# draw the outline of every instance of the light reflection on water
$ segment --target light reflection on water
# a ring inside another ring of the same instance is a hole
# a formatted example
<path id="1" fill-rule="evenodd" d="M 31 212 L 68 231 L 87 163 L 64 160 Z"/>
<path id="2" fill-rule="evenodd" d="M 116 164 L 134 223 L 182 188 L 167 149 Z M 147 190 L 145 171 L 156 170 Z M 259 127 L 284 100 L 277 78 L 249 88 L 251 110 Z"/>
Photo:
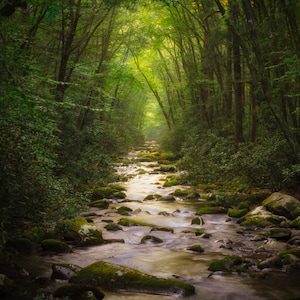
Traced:
<path id="1" fill-rule="evenodd" d="M 196 289 L 196 295 L 186 298 L 190 300 L 235 300 L 286 299 L 300 295 L 300 288 L 297 292 L 299 275 L 291 279 L 286 276 L 269 278 L 262 280 L 252 279 L 245 275 L 221 275 L 215 274 L 211 276 L 208 267 L 212 259 L 221 258 L 225 255 L 234 255 L 233 250 L 222 247 L 229 240 L 242 243 L 245 248 L 254 248 L 255 244 L 238 233 L 239 226 L 228 219 L 227 215 L 202 215 L 204 225 L 191 225 L 191 221 L 195 216 L 198 202 L 178 200 L 174 202 L 151 201 L 115 203 L 111 205 L 109 210 L 95 210 L 99 215 L 93 222 L 102 230 L 104 239 L 124 239 L 124 243 L 114 243 L 82 249 L 74 249 L 73 253 L 49 257 L 30 256 L 20 257 L 22 264 L 34 273 L 40 275 L 51 277 L 51 264 L 56 263 L 70 263 L 84 267 L 96 261 L 102 260 L 112 262 L 137 269 L 144 272 L 163 277 L 177 276 L 194 285 Z M 162 188 L 164 174 L 138 174 L 126 183 L 126 193 L 129 200 L 142 200 L 149 194 L 167 195 L 179 187 Z M 104 229 L 108 219 L 117 223 L 119 219 L 124 217 L 115 213 L 111 213 L 111 209 L 115 209 L 121 206 L 129 207 L 134 211 L 139 208 L 139 212 L 129 217 L 158 226 L 172 228 L 174 233 L 163 231 L 151 231 L 151 227 L 143 226 L 124 227 L 123 231 L 109 232 Z M 113 293 L 105 291 L 105 300 L 124 299 L 129 300 L 153 300 L 158 298 L 164 300 L 175 299 L 172 297 L 133 293 Z M 158 244 L 140 244 L 142 237 L 148 233 L 162 239 L 164 243 Z M 120 167 L 119 172 L 126 174 L 132 173 L 137 174 L 140 167 L 147 168 L 148 164 Z M 187 247 L 194 244 L 201 244 L 205 253 L 197 254 L 187 251 Z M 212 235 L 210 239 L 204 239 L 195 235 L 194 229 L 201 228 Z M 160 215 L 159 212 L 165 212 L 165 215 Z"/>

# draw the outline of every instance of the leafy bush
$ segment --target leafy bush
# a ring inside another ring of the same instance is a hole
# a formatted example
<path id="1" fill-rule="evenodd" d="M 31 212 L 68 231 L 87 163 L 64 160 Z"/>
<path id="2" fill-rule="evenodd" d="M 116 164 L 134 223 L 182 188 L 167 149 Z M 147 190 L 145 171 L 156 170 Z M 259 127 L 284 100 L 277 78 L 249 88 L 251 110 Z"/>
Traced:
<path id="1" fill-rule="evenodd" d="M 300 169 L 291 161 L 289 148 L 284 140 L 279 136 L 275 136 L 261 139 L 254 143 L 246 143 L 240 144 L 238 150 L 235 150 L 234 144 L 226 138 L 210 134 L 205 137 L 202 135 L 195 135 L 191 136 L 187 139 L 182 151 L 184 155 L 179 164 L 180 167 L 189 171 L 188 179 L 192 184 L 203 183 L 225 183 L 228 187 L 230 184 L 263 188 L 274 190 L 279 190 L 283 188 L 290 188 L 296 185 Z"/>

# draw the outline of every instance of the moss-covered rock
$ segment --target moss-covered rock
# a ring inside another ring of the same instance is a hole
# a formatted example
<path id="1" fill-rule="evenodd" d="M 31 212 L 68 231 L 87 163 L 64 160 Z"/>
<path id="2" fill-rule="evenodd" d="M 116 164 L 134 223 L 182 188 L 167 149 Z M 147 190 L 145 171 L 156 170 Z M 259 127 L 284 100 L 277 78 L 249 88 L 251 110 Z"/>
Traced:
<path id="1" fill-rule="evenodd" d="M 289 239 L 291 236 L 291 230 L 287 228 L 271 228 L 266 234 L 268 237 L 273 238 L 280 240 L 289 240 Z"/>
<path id="2" fill-rule="evenodd" d="M 78 300 L 89 299 L 87 298 L 86 297 L 86 292 L 92 292 L 94 296 L 94 299 L 100 300 L 104 299 L 104 294 L 97 288 L 92 286 L 77 284 L 68 284 L 57 288 L 53 295 L 55 298 L 70 299 Z"/>
<path id="3" fill-rule="evenodd" d="M 96 207 L 102 209 L 107 209 L 109 206 L 109 202 L 110 201 L 106 200 L 102 199 L 104 200 L 96 200 L 89 203 L 88 205 L 92 207 Z"/>
<path id="4" fill-rule="evenodd" d="M 240 222 L 241 225 L 246 226 L 262 227 L 274 226 L 278 226 L 281 222 L 286 220 L 286 218 L 284 217 L 279 216 L 275 215 L 268 211 L 266 209 L 264 206 L 259 206 L 250 211 L 242 218 L 242 222 Z"/>
<path id="5" fill-rule="evenodd" d="M 188 250 L 199 253 L 203 253 L 204 251 L 203 247 L 201 245 L 197 244 L 190 246 L 186 249 Z"/>
<path id="6" fill-rule="evenodd" d="M 297 257 L 298 258 L 300 258 L 300 247 L 296 248 L 295 248 L 287 250 L 282 251 L 278 254 L 281 259 L 284 258 L 289 255 L 293 255 Z"/>
<path id="7" fill-rule="evenodd" d="M 155 227 L 151 229 L 151 233 L 153 231 L 161 231 L 174 233 L 174 229 L 173 228 L 165 227 Z"/>
<path id="8" fill-rule="evenodd" d="M 283 216 L 291 220 L 292 220 L 300 216 L 300 201 L 293 197 L 292 196 L 276 192 L 271 195 L 271 196 L 264 200 L 262 204 L 271 212 L 278 215 Z"/>
<path id="9" fill-rule="evenodd" d="M 124 206 L 120 207 L 117 209 L 117 211 L 118 213 L 122 215 L 130 215 L 130 214 L 133 210 L 131 208 Z"/>
<path id="10" fill-rule="evenodd" d="M 45 239 L 47 240 L 43 240 L 41 244 L 44 251 L 58 253 L 68 253 L 72 251 L 70 247 L 64 242 L 54 239 Z"/>
<path id="11" fill-rule="evenodd" d="M 248 211 L 248 209 L 246 208 L 242 209 L 229 209 L 228 212 L 228 216 L 231 217 L 236 218 L 240 218 L 244 216 Z"/>
<path id="12" fill-rule="evenodd" d="M 141 240 L 141 244 L 144 244 L 149 242 L 157 244 L 159 243 L 163 243 L 163 240 L 155 236 L 151 235 L 148 235 L 144 236 Z"/>
<path id="13" fill-rule="evenodd" d="M 47 228 L 40 226 L 32 226 L 24 232 L 23 237 L 24 237 L 32 241 L 32 242 L 41 243 L 42 240 L 52 238 L 58 238 L 59 236 L 55 230 Z"/>
<path id="14" fill-rule="evenodd" d="M 174 177 L 170 178 L 162 185 L 165 187 L 170 187 L 176 185 L 180 184 L 179 183 L 178 178 Z"/>
<path id="15" fill-rule="evenodd" d="M 135 292 L 149 293 L 176 296 L 187 296 L 195 293 L 195 288 L 191 285 L 172 278 L 172 279 L 161 278 L 144 273 L 134 269 L 102 261 L 99 261 L 83 269 L 70 279 L 70 282 L 75 283 L 92 285 L 106 289 L 116 291 L 121 290 Z"/>
<path id="16" fill-rule="evenodd" d="M 259 263 L 258 264 L 258 268 L 262 270 L 262 269 L 271 268 L 278 269 L 282 268 L 283 265 L 281 260 L 279 256 L 276 255 L 268 258 L 264 260 Z"/>
<path id="17" fill-rule="evenodd" d="M 56 230 L 60 231 L 65 242 L 66 241 L 75 244 L 80 247 L 99 245 L 103 244 L 105 242 L 102 236 L 102 232 L 98 229 L 97 229 L 96 225 L 89 223 L 86 219 L 82 218 L 76 218 L 74 219 L 69 219 L 60 221 L 56 226 Z"/>
<path id="18" fill-rule="evenodd" d="M 82 269 L 78 266 L 69 264 L 53 264 L 52 267 L 52 271 L 51 280 L 68 280 L 80 270 Z"/>
<path id="19" fill-rule="evenodd" d="M 295 218 L 297 219 L 292 220 L 289 224 L 289 226 L 297 229 L 300 229 L 300 217 Z"/>
<path id="20" fill-rule="evenodd" d="M 188 190 L 177 189 L 173 192 L 173 196 L 178 197 L 185 197 L 189 195 L 190 195 L 191 192 Z"/>
<path id="21" fill-rule="evenodd" d="M 168 196 L 164 196 L 158 199 L 160 201 L 168 202 L 172 202 L 176 201 L 175 197 L 172 195 L 166 195 Z"/>
<path id="22" fill-rule="evenodd" d="M 119 199 L 125 199 L 127 197 L 126 193 L 125 193 L 121 191 L 116 191 L 118 192 L 114 192 L 112 196 L 112 198 Z"/>
<path id="23" fill-rule="evenodd" d="M 227 209 L 221 206 L 209 206 L 205 207 L 202 207 L 198 209 L 196 214 L 198 215 L 207 214 L 225 214 L 227 213 Z"/>
<path id="24" fill-rule="evenodd" d="M 247 268 L 247 262 L 244 261 L 243 258 L 242 258 L 238 256 L 226 256 L 224 259 L 220 260 L 216 260 L 212 261 L 208 269 L 210 271 L 214 272 L 218 271 L 229 272 L 237 272 L 241 271 L 246 268 Z"/>
<path id="25" fill-rule="evenodd" d="M 151 227 L 154 226 L 150 224 L 145 222 L 133 219 L 125 218 L 123 218 L 119 220 L 118 224 L 122 226 L 147 226 Z"/>
<path id="26" fill-rule="evenodd" d="M 191 224 L 192 225 L 203 225 L 204 223 L 204 221 L 202 217 L 200 218 L 201 217 L 196 217 L 192 219 Z"/>
<path id="27" fill-rule="evenodd" d="M 107 231 L 118 231 L 122 230 L 122 227 L 117 224 L 113 223 L 111 223 L 107 225 L 104 227 Z"/>
<path id="28" fill-rule="evenodd" d="M 202 238 L 210 238 L 211 236 L 212 235 L 206 232 L 205 231 L 203 228 L 198 228 L 197 230 L 196 228 L 195 234 L 196 236 L 200 236 Z"/>
<path id="29" fill-rule="evenodd" d="M 107 198 L 108 199 L 114 198 L 116 194 L 116 193 L 125 191 L 125 187 L 124 187 L 120 185 L 110 185 L 112 186 L 100 187 L 96 188 L 92 193 L 91 199 L 94 200 Z"/>

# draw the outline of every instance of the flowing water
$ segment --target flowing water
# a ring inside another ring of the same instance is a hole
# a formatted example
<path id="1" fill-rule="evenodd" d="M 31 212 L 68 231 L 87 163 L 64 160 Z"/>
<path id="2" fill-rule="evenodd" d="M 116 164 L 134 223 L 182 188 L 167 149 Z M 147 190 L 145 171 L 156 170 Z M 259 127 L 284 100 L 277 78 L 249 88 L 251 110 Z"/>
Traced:
<path id="1" fill-rule="evenodd" d="M 132 201 L 122 203 L 116 202 L 111 204 L 108 210 L 91 209 L 97 213 L 94 222 L 102 231 L 104 239 L 123 239 L 125 243 L 113 243 L 81 249 L 76 248 L 73 253 L 47 257 L 33 256 L 22 261 L 29 270 L 33 270 L 37 275 L 50 277 L 52 264 L 61 262 L 74 264 L 84 267 L 96 261 L 101 260 L 112 262 L 137 269 L 150 274 L 165 277 L 175 276 L 195 286 L 196 294 L 188 298 L 189 300 L 200 299 L 206 300 L 237 299 L 252 300 L 257 299 L 290 299 L 300 295 L 299 276 L 289 277 L 285 274 L 274 275 L 263 279 L 254 279 L 247 275 L 211 273 L 207 268 L 212 260 L 235 254 L 246 256 L 257 244 L 239 233 L 240 226 L 233 221 L 228 219 L 227 215 L 203 215 L 204 225 L 190 225 L 192 220 L 199 205 L 199 201 L 191 201 L 178 198 L 173 202 L 167 202 L 151 200 L 143 201 L 146 196 L 150 194 L 168 195 L 176 189 L 185 187 L 173 187 L 163 188 L 163 184 L 166 174 L 155 173 L 149 163 L 139 163 L 118 167 L 118 173 L 125 175 L 130 175 L 127 183 L 122 183 L 126 188 L 127 199 Z M 174 232 L 160 231 L 151 231 L 151 227 L 141 226 L 123 227 L 123 231 L 112 232 L 106 231 L 104 227 L 108 221 L 116 222 L 122 217 L 113 209 L 121 206 L 130 207 L 133 211 L 132 218 L 163 227 L 173 228 Z M 173 299 L 172 297 L 147 294 L 131 293 L 115 293 L 104 291 L 106 300 L 135 299 L 153 300 L 158 298 L 164 300 Z M 156 244 L 152 243 L 140 244 L 142 237 L 150 234 L 162 239 L 163 243 Z M 198 243 L 204 248 L 204 252 L 199 254 L 187 250 L 187 247 Z M 207 239 L 196 236 L 194 232 L 196 228 L 202 228 L 212 236 Z M 225 245 L 229 240 L 240 246 L 234 251 Z M 129 159 L 136 157 L 137 151 L 129 154 Z M 145 172 L 140 172 L 142 168 Z"/>

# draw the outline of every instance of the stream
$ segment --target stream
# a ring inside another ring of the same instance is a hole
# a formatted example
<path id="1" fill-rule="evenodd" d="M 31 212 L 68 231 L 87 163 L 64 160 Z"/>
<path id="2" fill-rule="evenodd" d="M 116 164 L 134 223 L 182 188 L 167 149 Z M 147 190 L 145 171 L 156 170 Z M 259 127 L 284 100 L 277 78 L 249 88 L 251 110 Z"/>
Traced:
<path id="1" fill-rule="evenodd" d="M 226 214 L 208 215 L 203 215 L 204 225 L 190 225 L 193 218 L 201 200 L 189 200 L 178 198 L 172 202 L 151 200 L 143 201 L 146 196 L 150 194 L 168 195 L 179 188 L 183 189 L 188 187 L 179 186 L 163 187 L 164 181 L 168 173 L 153 172 L 153 163 L 141 162 L 125 165 L 118 165 L 116 172 L 129 177 L 128 181 L 121 184 L 126 188 L 127 201 L 121 203 L 117 201 L 113 202 L 108 209 L 89 208 L 98 214 L 93 220 L 97 227 L 102 230 L 104 239 L 123 239 L 124 243 L 113 243 L 85 248 L 75 248 L 72 253 L 53 256 L 25 256 L 19 258 L 24 267 L 38 276 L 50 277 L 52 263 L 69 263 L 84 267 L 98 260 L 103 260 L 134 268 L 150 274 L 165 277 L 176 276 L 195 286 L 196 294 L 187 298 L 191 300 L 201 300 L 242 299 L 246 300 L 263 299 L 290 299 L 300 295 L 299 277 L 290 277 L 286 274 L 280 273 L 261 279 L 251 277 L 247 274 L 222 274 L 218 272 L 211 274 L 208 268 L 213 259 L 220 259 L 227 255 L 238 255 L 247 257 L 248 251 L 259 244 L 238 233 L 240 226 L 234 220 L 230 220 Z M 151 228 L 144 226 L 123 227 L 123 231 L 108 231 L 104 228 L 110 220 L 117 223 L 119 219 L 124 217 L 117 213 L 116 209 L 122 205 L 130 208 L 134 211 L 129 218 L 133 218 L 162 227 L 172 228 L 175 232 L 159 231 L 150 232 Z M 134 299 L 153 300 L 158 298 L 162 300 L 173 299 L 172 297 L 147 294 L 104 291 L 106 300 Z M 143 236 L 148 234 L 153 235 L 163 240 L 163 243 L 140 243 Z M 194 232 L 196 228 L 202 228 L 212 236 L 207 239 L 196 236 Z M 197 253 L 187 250 L 188 246 L 199 244 L 204 248 L 204 253 Z M 224 247 L 229 240 L 242 244 L 240 248 L 234 251 L 229 248 Z M 136 150 L 129 154 L 128 159 L 134 160 L 138 154 Z"/>

